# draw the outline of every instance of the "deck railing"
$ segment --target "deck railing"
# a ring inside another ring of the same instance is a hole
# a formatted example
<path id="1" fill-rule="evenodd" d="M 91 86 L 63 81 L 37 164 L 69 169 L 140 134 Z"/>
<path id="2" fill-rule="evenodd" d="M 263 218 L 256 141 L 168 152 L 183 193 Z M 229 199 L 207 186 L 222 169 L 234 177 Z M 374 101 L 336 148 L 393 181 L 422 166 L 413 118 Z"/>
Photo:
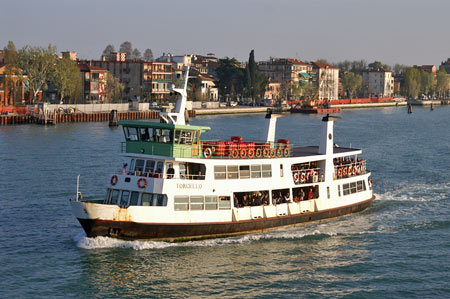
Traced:
<path id="1" fill-rule="evenodd" d="M 293 180 L 296 185 L 321 182 L 325 179 L 324 178 L 322 172 L 320 168 L 310 168 L 308 169 L 293 170 L 292 172 L 292 176 Z"/>
<path id="2" fill-rule="evenodd" d="M 267 159 L 274 158 L 291 157 L 292 151 L 288 140 L 281 142 L 246 142 L 224 141 L 205 141 L 201 142 L 203 151 L 202 152 L 203 158 L 214 158 L 249 159 Z"/>
<path id="3" fill-rule="evenodd" d="M 364 160 L 362 161 L 361 161 L 339 165 L 335 165 L 335 169 L 334 176 L 335 179 L 341 179 L 364 174 L 367 172 L 366 167 L 366 161 Z"/>

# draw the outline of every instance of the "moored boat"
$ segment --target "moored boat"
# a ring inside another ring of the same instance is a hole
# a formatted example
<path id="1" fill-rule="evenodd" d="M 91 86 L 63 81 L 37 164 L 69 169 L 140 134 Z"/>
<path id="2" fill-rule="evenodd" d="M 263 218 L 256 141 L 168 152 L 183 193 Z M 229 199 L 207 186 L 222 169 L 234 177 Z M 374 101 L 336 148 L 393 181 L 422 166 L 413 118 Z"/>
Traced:
<path id="1" fill-rule="evenodd" d="M 227 236 L 269 230 L 361 211 L 368 207 L 373 198 L 370 175 L 360 149 L 338 147 L 334 145 L 333 123 L 340 118 L 327 115 L 322 120 L 322 134 L 319 146 L 295 146 L 287 139 L 278 139 L 275 143 L 275 131 L 278 115 L 270 112 L 266 115 L 265 141 L 245 141 L 239 136 L 233 136 L 231 140 L 215 141 L 202 141 L 201 136 L 210 127 L 187 125 L 184 118 L 187 79 L 186 78 L 181 89 L 172 89 L 180 95 L 174 112 L 161 113 L 161 122 L 122 121 L 118 123 L 123 127 L 125 139 L 121 146 L 123 154 L 129 161 L 123 169 L 109 177 L 105 198 L 89 201 L 80 199 L 78 189 L 76 199 L 71 201 L 72 210 L 89 237 L 108 236 L 126 239 L 151 239 L 172 241 Z M 189 77 L 187 68 L 185 78 Z"/>

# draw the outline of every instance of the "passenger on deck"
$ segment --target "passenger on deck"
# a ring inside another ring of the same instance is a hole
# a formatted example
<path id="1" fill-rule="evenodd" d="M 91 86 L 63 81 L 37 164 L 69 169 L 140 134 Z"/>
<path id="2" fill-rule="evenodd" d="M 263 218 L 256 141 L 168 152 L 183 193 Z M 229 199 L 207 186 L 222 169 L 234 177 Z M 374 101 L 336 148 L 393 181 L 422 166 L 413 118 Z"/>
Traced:
<path id="1" fill-rule="evenodd" d="M 128 173 L 127 167 L 128 165 L 129 164 L 125 163 L 123 165 L 123 175 L 127 175 Z"/>
<path id="2" fill-rule="evenodd" d="M 300 191 L 299 195 L 300 201 L 305 200 L 305 194 L 303 190 L 304 189 L 300 189 Z"/>
<path id="3" fill-rule="evenodd" d="M 174 175 L 175 171 L 174 172 L 173 164 L 169 164 L 169 168 L 167 170 L 167 177 L 168 179 L 172 179 Z"/>
<path id="4" fill-rule="evenodd" d="M 312 188 L 310 188 L 308 194 L 308 200 L 310 200 L 314 198 L 314 194 Z"/>

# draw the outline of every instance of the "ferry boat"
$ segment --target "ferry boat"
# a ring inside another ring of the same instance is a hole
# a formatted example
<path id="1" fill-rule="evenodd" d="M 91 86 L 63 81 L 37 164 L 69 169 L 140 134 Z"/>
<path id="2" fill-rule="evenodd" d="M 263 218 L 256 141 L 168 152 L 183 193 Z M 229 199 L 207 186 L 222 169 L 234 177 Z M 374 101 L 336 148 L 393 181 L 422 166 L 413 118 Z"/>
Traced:
<path id="1" fill-rule="evenodd" d="M 360 158 L 361 149 L 339 147 L 334 144 L 333 124 L 338 117 L 328 115 L 322 118 L 322 134 L 319 146 L 295 146 L 286 139 L 279 139 L 275 142 L 275 128 L 278 115 L 270 112 L 266 115 L 265 140 L 260 142 L 244 141 L 239 135 L 225 141 L 203 141 L 200 136 L 211 129 L 209 127 L 189 125 L 185 122 L 186 90 L 189 66 L 186 71 L 182 88 L 173 88 L 179 95 L 174 112 L 161 112 L 161 122 L 121 121 L 125 137 L 121 149 L 124 156 L 129 162 L 119 171 L 110 175 L 107 181 L 105 197 L 93 200 L 83 200 L 77 187 L 76 197 L 70 203 L 74 214 L 89 237 L 106 236 L 124 239 L 146 239 L 170 241 L 179 241 L 230 236 L 255 232 L 263 232 L 282 227 L 299 225 L 304 223 L 358 212 L 367 208 L 375 197 L 372 192 L 370 173 L 366 167 L 366 161 Z"/>

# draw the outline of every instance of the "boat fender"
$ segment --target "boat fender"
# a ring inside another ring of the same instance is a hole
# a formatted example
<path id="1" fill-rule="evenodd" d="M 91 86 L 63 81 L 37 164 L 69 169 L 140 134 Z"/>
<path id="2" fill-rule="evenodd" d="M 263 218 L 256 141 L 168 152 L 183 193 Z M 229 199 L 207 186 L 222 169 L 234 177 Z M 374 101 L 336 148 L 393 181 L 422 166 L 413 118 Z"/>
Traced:
<path id="1" fill-rule="evenodd" d="M 253 149 L 249 149 L 247 154 L 248 156 L 248 158 L 253 159 L 253 158 L 255 155 L 255 150 Z"/>
<path id="2" fill-rule="evenodd" d="M 232 158 L 235 159 L 238 157 L 238 153 L 239 154 L 237 149 L 233 149 L 231 153 Z"/>
<path id="3" fill-rule="evenodd" d="M 289 157 L 290 152 L 288 148 L 285 148 L 284 151 L 284 155 L 285 157 Z"/>
<path id="4" fill-rule="evenodd" d="M 118 181 L 118 179 L 117 175 L 113 175 L 111 178 L 110 182 L 112 186 L 116 185 Z"/>
<path id="5" fill-rule="evenodd" d="M 277 148 L 277 157 L 280 158 L 283 156 L 283 151 L 280 147 L 278 150 Z"/>
<path id="6" fill-rule="evenodd" d="M 240 156 L 242 159 L 246 157 L 246 153 L 247 154 L 245 149 L 241 149 L 240 152 Z"/>
<path id="7" fill-rule="evenodd" d="M 256 151 L 256 156 L 257 158 L 261 158 L 262 156 L 262 149 L 261 148 L 257 148 Z"/>
<path id="8" fill-rule="evenodd" d="M 295 173 L 293 177 L 294 179 L 294 183 L 297 184 L 299 183 L 299 178 L 300 180 L 299 175 L 299 173 Z"/>
<path id="9" fill-rule="evenodd" d="M 204 149 L 203 154 L 205 158 L 210 158 L 212 154 L 212 152 L 211 148 L 207 147 L 209 148 Z"/>
<path id="10" fill-rule="evenodd" d="M 147 185 L 147 180 L 144 178 L 140 178 L 137 183 L 137 186 L 142 189 L 146 187 Z"/>

